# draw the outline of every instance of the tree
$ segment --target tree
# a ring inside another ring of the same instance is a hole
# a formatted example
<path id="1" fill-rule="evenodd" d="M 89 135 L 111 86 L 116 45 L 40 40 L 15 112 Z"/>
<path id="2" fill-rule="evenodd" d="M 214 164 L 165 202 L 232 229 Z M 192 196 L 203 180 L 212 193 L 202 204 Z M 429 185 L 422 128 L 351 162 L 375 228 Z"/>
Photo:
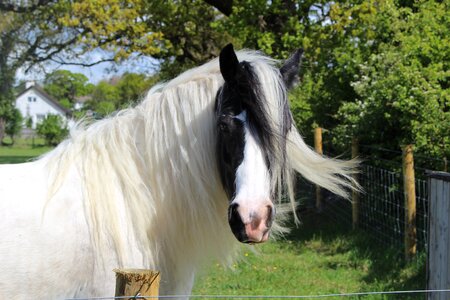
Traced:
<path id="1" fill-rule="evenodd" d="M 52 146 L 56 145 L 63 140 L 68 133 L 68 130 L 64 120 L 59 115 L 55 115 L 49 114 L 43 120 L 43 121 L 37 124 L 36 129 L 37 133 L 45 139 L 47 145 Z"/>
<path id="2" fill-rule="evenodd" d="M 86 103 L 86 108 L 90 109 L 96 112 L 100 116 L 104 116 L 108 115 L 116 110 L 119 106 L 120 100 L 120 96 L 119 91 L 116 85 L 113 85 L 106 81 L 101 81 L 93 88 L 91 100 Z"/>
<path id="3" fill-rule="evenodd" d="M 157 76 L 148 77 L 142 74 L 130 73 L 124 73 L 120 79 L 117 85 L 119 96 L 119 107 L 125 107 L 137 102 L 143 98 L 148 90 L 155 84 L 159 81 L 159 77 Z"/>
<path id="4" fill-rule="evenodd" d="M 119 77 L 114 77 L 108 81 L 100 81 L 97 85 L 92 88 L 91 99 L 86 104 L 85 109 L 89 109 L 95 111 L 100 116 L 105 116 L 119 109 L 127 107 L 136 103 L 142 99 L 151 86 L 158 82 L 159 78 L 158 76 L 153 76 L 149 77 L 143 74 L 130 73 L 126 73 Z"/>
<path id="5" fill-rule="evenodd" d="M 21 133 L 20 132 L 22 128 L 23 118 L 19 110 L 14 108 L 13 108 L 5 119 L 6 121 L 5 129 L 5 133 L 10 136 L 12 142 L 11 144 L 13 145 L 15 141 L 15 136 L 16 136 Z"/>
<path id="6" fill-rule="evenodd" d="M 117 0 L 62 0 L 58 1 L 50 0 L 41 0 L 37 1 L 11 2 L 0 1 L 0 139 L 4 135 L 5 116 L 12 107 L 14 76 L 19 67 L 27 70 L 44 62 L 51 61 L 61 64 L 75 64 L 90 66 L 106 61 L 119 61 L 137 51 L 141 54 L 151 55 L 164 51 L 164 40 L 161 33 L 148 28 L 141 14 L 144 1 L 140 0 L 123 1 Z M 96 48 L 100 48 L 111 51 L 112 55 L 88 62 L 76 62 L 76 58 Z"/>
<path id="7" fill-rule="evenodd" d="M 377 50 L 370 54 L 365 61 L 361 62 L 351 84 L 357 94 L 356 101 L 345 101 L 338 112 L 340 123 L 337 130 L 349 134 L 357 134 L 367 143 L 382 143 L 386 148 L 399 149 L 400 145 L 414 143 L 417 152 L 434 157 L 450 157 L 450 95 L 449 86 L 450 52 L 450 17 L 447 12 L 447 4 L 433 1 L 423 1 L 416 4 L 413 11 L 410 7 L 397 9 L 394 14 L 390 12 L 389 27 L 392 33 L 390 39 L 379 40 Z M 385 19 L 388 13 L 379 10 L 377 18 Z M 384 6 L 378 6 L 386 10 L 393 6 L 392 2 L 386 1 Z"/>
<path id="8" fill-rule="evenodd" d="M 218 56 L 222 47 L 229 43 L 232 39 L 228 32 L 217 30 L 218 23 L 216 21 L 224 17 L 212 6 L 208 5 L 204 1 L 196 0 L 169 0 L 165 1 L 147 1 L 143 7 L 143 12 L 146 17 L 147 26 L 153 30 L 162 33 L 165 41 L 164 50 L 152 56 L 161 60 L 159 77 L 164 80 L 172 78 L 187 69 L 198 65 Z"/>
<path id="9" fill-rule="evenodd" d="M 301 131 L 309 135 L 311 127 L 314 123 L 333 131 L 335 142 L 342 145 L 352 135 L 357 135 L 367 144 L 375 144 L 392 149 L 399 149 L 403 143 L 415 143 L 417 152 L 434 156 L 449 156 L 450 119 L 449 114 L 449 84 L 448 75 L 450 56 L 448 1 L 405 1 L 385 0 L 373 2 L 369 1 L 339 1 L 331 3 L 326 1 L 305 1 L 301 2 L 286 0 L 265 1 L 261 0 L 230 0 L 226 1 L 205 1 L 216 7 L 229 17 L 216 19 L 214 27 L 227 32 L 243 47 L 261 49 L 268 54 L 282 58 L 299 45 L 306 50 L 301 84 L 291 95 L 291 104 L 294 116 Z"/>
<path id="10" fill-rule="evenodd" d="M 56 70 L 46 76 L 44 82 L 44 90 L 60 102 L 60 104 L 69 109 L 73 109 L 73 107 L 76 101 L 76 97 L 81 96 L 85 96 L 91 93 L 94 85 L 88 83 L 88 79 L 85 75 L 78 73 L 73 73 L 67 70 Z"/>

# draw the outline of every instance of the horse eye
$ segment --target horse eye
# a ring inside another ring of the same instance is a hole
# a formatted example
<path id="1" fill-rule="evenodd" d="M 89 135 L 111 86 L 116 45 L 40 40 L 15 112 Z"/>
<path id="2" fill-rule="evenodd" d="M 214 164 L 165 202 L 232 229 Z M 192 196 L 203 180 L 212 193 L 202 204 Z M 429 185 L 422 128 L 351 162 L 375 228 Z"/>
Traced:
<path id="1" fill-rule="evenodd" d="M 222 121 L 218 123 L 218 127 L 219 131 L 224 132 L 224 133 L 229 132 L 229 128 L 228 124 Z"/>
<path id="2" fill-rule="evenodd" d="M 231 131 L 232 125 L 232 121 L 233 121 L 231 117 L 226 115 L 222 115 L 224 116 L 221 116 L 217 123 L 218 129 L 220 132 L 224 133 L 228 133 Z"/>

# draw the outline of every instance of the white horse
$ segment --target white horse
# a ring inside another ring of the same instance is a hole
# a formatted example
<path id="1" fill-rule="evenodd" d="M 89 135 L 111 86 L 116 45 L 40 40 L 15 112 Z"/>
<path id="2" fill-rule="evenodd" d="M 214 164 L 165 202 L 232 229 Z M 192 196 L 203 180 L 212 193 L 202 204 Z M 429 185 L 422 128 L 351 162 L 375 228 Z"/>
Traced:
<path id="1" fill-rule="evenodd" d="M 350 175 L 355 163 L 323 158 L 306 145 L 293 125 L 286 94 L 298 72 L 301 53 L 297 51 L 279 70 L 277 61 L 252 51 L 235 52 L 230 44 L 222 50 L 220 58 L 186 72 L 169 82 L 151 89 L 145 99 L 136 107 L 124 110 L 111 117 L 72 131 L 70 137 L 55 149 L 36 161 L 17 165 L 0 165 L 0 299 L 58 299 L 78 297 L 113 296 L 115 284 L 113 268 L 140 268 L 160 270 L 162 275 L 160 295 L 188 295 L 191 291 L 197 270 L 210 260 L 229 262 L 239 242 L 256 243 L 267 241 L 275 213 L 275 207 L 285 190 L 295 208 L 291 171 L 295 170 L 312 182 L 344 197 L 352 183 Z"/>

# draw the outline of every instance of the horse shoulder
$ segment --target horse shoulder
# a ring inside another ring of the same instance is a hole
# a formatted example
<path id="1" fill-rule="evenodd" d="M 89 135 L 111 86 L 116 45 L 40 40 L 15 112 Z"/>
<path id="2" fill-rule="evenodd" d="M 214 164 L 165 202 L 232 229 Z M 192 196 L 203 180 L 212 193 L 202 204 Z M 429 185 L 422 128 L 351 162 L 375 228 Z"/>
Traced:
<path id="1" fill-rule="evenodd" d="M 90 274 L 89 270 L 93 265 L 90 247 L 89 235 L 83 208 L 82 196 L 76 185 L 77 179 L 72 170 L 68 175 L 69 179 L 64 182 L 52 198 L 48 199 L 49 175 L 44 163 L 37 161 L 30 163 L 0 166 L 0 234 L 2 238 L 0 244 L 0 264 L 2 268 L 0 275 L 0 299 L 12 296 L 19 298 L 28 296 L 20 293 L 29 293 L 34 298 L 50 299 L 72 296 L 78 294 L 86 285 L 86 274 Z M 21 286 L 26 280 L 28 289 L 23 290 Z M 28 281 L 28 277 L 34 280 Z"/>

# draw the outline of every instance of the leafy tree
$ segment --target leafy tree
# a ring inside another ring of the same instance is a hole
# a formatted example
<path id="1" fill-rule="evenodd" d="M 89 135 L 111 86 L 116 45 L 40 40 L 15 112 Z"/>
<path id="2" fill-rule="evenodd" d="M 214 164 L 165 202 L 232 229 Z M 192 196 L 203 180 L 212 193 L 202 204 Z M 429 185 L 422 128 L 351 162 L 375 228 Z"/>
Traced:
<path id="1" fill-rule="evenodd" d="M 65 138 L 68 133 L 67 127 L 63 118 L 58 115 L 48 114 L 43 120 L 43 121 L 37 124 L 36 129 L 37 133 L 45 139 L 47 145 L 51 146 L 55 146 Z"/>
<path id="2" fill-rule="evenodd" d="M 118 0 L 63 0 L 57 1 L 47 0 L 37 1 L 0 1 L 0 138 L 3 138 L 5 122 L 4 115 L 12 108 L 14 77 L 16 72 L 20 67 L 27 71 L 31 68 L 44 62 L 51 61 L 61 64 L 75 63 L 80 65 L 89 66 L 105 61 L 117 62 L 137 51 L 142 54 L 151 55 L 161 52 L 164 48 L 164 41 L 161 32 L 148 28 L 141 12 L 145 2 L 141 0 L 122 1 Z M 100 48 L 111 51 L 112 55 L 94 60 L 90 62 L 76 62 L 76 58 L 96 48 Z"/>
<path id="3" fill-rule="evenodd" d="M 448 1 L 381 0 L 376 2 L 351 0 L 331 2 L 327 1 L 261 0 L 212 0 L 152 1 L 134 0 L 125 2 L 118 0 L 55 1 L 39 0 L 35 6 L 12 8 L 0 2 L 3 15 L 0 24 L 4 29 L 0 41 L 0 76 L 10 83 L 13 78 L 12 55 L 19 45 L 24 52 L 30 44 L 35 46 L 28 56 L 29 65 L 50 59 L 63 64 L 70 62 L 71 58 L 97 47 L 114 51 L 114 57 L 108 57 L 103 60 L 118 61 L 132 54 L 152 56 L 160 60 L 160 79 L 165 79 L 216 56 L 224 44 L 232 41 L 238 47 L 256 48 L 281 59 L 299 47 L 306 49 L 301 84 L 290 96 L 293 110 L 300 131 L 308 135 L 314 123 L 333 131 L 337 141 L 349 140 L 346 135 L 359 135 L 366 143 L 382 145 L 396 150 L 401 143 L 414 142 L 420 152 L 432 155 L 448 155 L 448 125 L 449 99 L 448 92 L 449 32 Z M 129 100 L 137 98 L 143 89 L 141 78 L 127 74 L 115 87 L 98 87 L 90 106 L 105 114 L 126 104 Z M 0 93 L 0 112 L 10 110 L 11 93 Z M 41 27 L 29 19 L 46 20 Z M 14 43 L 18 35 L 22 40 L 21 44 Z M 80 46 L 68 50 L 74 43 Z M 40 5 L 46 5 L 44 12 Z"/>
<path id="4" fill-rule="evenodd" d="M 120 99 L 120 95 L 119 90 L 116 85 L 113 85 L 106 81 L 100 81 L 93 89 L 91 97 L 93 98 L 84 104 L 87 106 L 84 108 L 94 111 L 101 116 L 105 116 L 115 111 L 119 107 Z"/>
<path id="5" fill-rule="evenodd" d="M 5 126 L 5 133 L 10 136 L 11 140 L 13 145 L 15 141 L 15 136 L 16 136 L 21 133 L 20 132 L 22 128 L 23 118 L 19 110 L 14 108 L 13 108 L 5 118 L 6 123 Z"/>
<path id="6" fill-rule="evenodd" d="M 127 107 L 139 101 L 144 97 L 146 92 L 159 80 L 158 76 L 147 77 L 145 74 L 126 73 L 119 77 L 115 77 L 108 81 L 100 81 L 97 85 L 92 88 L 91 99 L 86 104 L 84 108 L 94 111 L 100 116 L 105 116 L 119 109 Z"/>
<path id="7" fill-rule="evenodd" d="M 419 2 L 413 11 L 410 7 L 396 9 L 393 2 L 387 1 L 379 3 L 372 28 L 379 27 L 379 23 L 387 25 L 383 34 L 385 38 L 379 38 L 373 43 L 377 46 L 372 53 L 364 55 L 364 59 L 360 60 L 351 82 L 352 87 L 356 93 L 356 97 L 343 102 L 337 113 L 339 124 L 336 129 L 342 134 L 356 134 L 369 144 L 380 144 L 391 149 L 399 149 L 402 144 L 415 143 L 417 152 L 436 157 L 450 157 L 450 108 L 449 78 L 450 56 L 450 18 L 446 12 L 448 8 L 444 2 L 427 1 Z"/>
<path id="8" fill-rule="evenodd" d="M 159 76 L 148 77 L 142 74 L 130 73 L 124 73 L 120 79 L 117 85 L 117 87 L 120 99 L 119 102 L 119 106 L 127 106 L 138 101 L 142 99 L 151 86 L 153 86 L 159 80 Z"/>
<path id="9" fill-rule="evenodd" d="M 147 26 L 156 32 L 162 32 L 164 39 L 164 50 L 152 56 L 161 60 L 160 71 L 160 76 L 163 80 L 172 78 L 181 72 L 187 69 L 205 62 L 217 56 L 222 48 L 232 39 L 228 32 L 217 30 L 217 20 L 223 17 L 214 7 L 206 3 L 218 3 L 220 7 L 229 5 L 227 1 L 223 1 L 177 0 L 169 0 L 165 1 L 146 1 L 143 7 L 143 12 L 146 17 Z"/>
<path id="10" fill-rule="evenodd" d="M 232 35 L 236 43 L 243 47 L 262 50 L 266 54 L 281 58 L 286 57 L 294 50 L 303 44 L 303 34 L 305 27 L 304 20 L 308 19 L 309 9 L 303 6 L 311 5 L 305 2 L 298 6 L 297 1 L 287 0 L 276 0 L 272 1 L 258 0 L 241 0 L 237 1 L 224 1 L 232 4 L 232 12 L 227 19 L 219 19 L 216 25 L 220 30 L 227 32 Z"/>
<path id="11" fill-rule="evenodd" d="M 51 95 L 56 99 L 65 107 L 72 110 L 76 101 L 76 97 L 81 96 L 85 96 L 91 93 L 93 88 L 92 84 L 88 83 L 88 79 L 85 75 L 78 73 L 73 73 L 67 70 L 56 70 L 46 76 L 44 82 L 44 90 Z"/>

